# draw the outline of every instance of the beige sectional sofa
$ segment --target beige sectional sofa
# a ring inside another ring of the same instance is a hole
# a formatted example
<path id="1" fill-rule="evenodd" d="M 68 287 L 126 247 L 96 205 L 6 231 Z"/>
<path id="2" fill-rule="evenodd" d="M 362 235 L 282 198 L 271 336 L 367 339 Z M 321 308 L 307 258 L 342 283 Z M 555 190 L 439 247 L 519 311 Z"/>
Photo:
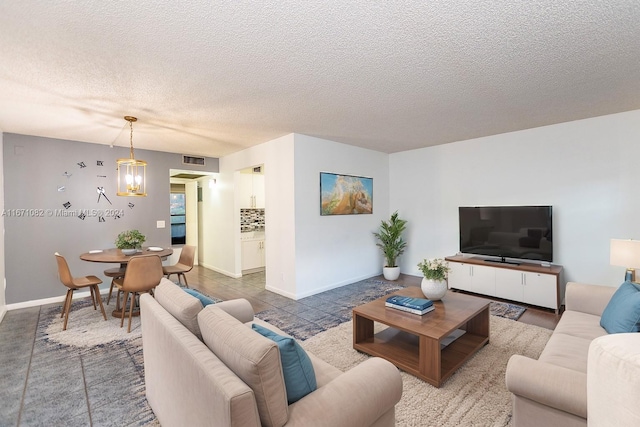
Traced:
<path id="1" fill-rule="evenodd" d="M 286 334 L 273 326 L 256 318 L 249 302 L 241 299 L 210 305 L 203 309 L 200 301 L 164 278 L 155 291 L 155 297 L 145 294 L 140 297 L 146 392 L 147 400 L 163 427 L 182 426 L 236 426 L 240 427 L 263 426 L 395 426 L 395 406 L 402 394 L 402 381 L 397 368 L 383 359 L 373 357 L 344 373 L 308 353 L 316 375 L 317 389 L 296 402 L 288 405 L 278 348 L 275 343 L 252 330 L 251 322 L 268 328 L 282 335 Z"/>
<path id="2" fill-rule="evenodd" d="M 600 317 L 616 289 L 612 287 L 574 283 L 569 282 L 566 289 L 566 309 L 538 361 L 519 355 L 512 356 L 508 363 L 506 373 L 506 386 L 513 396 L 513 423 L 514 427 L 531 426 L 612 426 L 640 425 L 640 407 L 637 403 L 640 396 L 640 333 L 609 334 L 600 326 Z M 619 395 L 617 384 L 628 393 Z"/>

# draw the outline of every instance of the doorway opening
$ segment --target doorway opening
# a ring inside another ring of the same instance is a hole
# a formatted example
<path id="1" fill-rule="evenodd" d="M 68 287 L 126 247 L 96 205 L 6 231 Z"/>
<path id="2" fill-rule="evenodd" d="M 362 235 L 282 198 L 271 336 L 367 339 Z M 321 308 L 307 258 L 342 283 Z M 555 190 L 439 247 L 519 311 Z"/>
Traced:
<path id="1" fill-rule="evenodd" d="M 179 257 L 181 246 L 186 244 L 197 247 L 196 265 L 204 259 L 202 230 L 205 219 L 201 213 L 202 209 L 202 185 L 217 175 L 216 173 L 184 170 L 170 169 L 170 211 L 171 243 L 174 248 L 174 253 Z"/>

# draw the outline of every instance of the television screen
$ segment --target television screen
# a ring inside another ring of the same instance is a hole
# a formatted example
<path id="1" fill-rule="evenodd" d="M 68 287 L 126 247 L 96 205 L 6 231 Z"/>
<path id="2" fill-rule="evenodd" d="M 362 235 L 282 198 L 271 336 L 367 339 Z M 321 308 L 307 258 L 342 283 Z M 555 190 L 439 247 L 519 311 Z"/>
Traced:
<path id="1" fill-rule="evenodd" d="M 552 225 L 552 206 L 492 206 L 490 207 L 459 207 L 460 245 L 460 252 L 470 254 L 501 257 L 503 261 L 508 258 L 536 260 L 549 262 L 553 262 Z"/>

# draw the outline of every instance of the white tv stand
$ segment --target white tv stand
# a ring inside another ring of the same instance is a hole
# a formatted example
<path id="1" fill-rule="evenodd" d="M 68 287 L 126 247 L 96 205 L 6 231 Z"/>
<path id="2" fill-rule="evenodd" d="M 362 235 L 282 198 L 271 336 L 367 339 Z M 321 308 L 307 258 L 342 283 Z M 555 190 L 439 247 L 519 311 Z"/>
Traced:
<path id="1" fill-rule="evenodd" d="M 544 267 L 538 264 L 523 262 L 517 265 L 497 262 L 490 262 L 484 259 L 457 255 L 444 258 L 449 262 L 448 284 L 450 288 L 471 292 L 553 309 L 558 313 L 564 296 L 564 286 L 561 281 L 562 266 L 553 265 L 548 267 Z"/>

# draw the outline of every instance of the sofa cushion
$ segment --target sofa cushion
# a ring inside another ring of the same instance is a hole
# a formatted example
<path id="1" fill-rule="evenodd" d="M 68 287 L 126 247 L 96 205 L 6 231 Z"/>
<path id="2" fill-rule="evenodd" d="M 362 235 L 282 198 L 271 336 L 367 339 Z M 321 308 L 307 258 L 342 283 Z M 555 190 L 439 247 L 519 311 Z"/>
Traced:
<path id="1" fill-rule="evenodd" d="M 205 307 L 208 305 L 213 304 L 216 302 L 214 300 L 207 296 L 201 293 L 196 290 L 188 288 L 184 288 L 183 290 L 200 301 L 203 307 Z"/>
<path id="2" fill-rule="evenodd" d="M 279 335 L 269 329 L 253 323 L 252 328 L 263 336 L 267 337 L 277 344 L 279 349 L 287 395 L 288 403 L 291 404 L 317 389 L 315 374 L 310 358 L 298 343 L 291 337 Z"/>
<path id="3" fill-rule="evenodd" d="M 288 404 L 279 351 L 277 345 L 272 341 L 256 333 L 245 325 L 215 305 L 209 305 L 199 313 L 198 320 L 204 342 L 211 350 L 220 359 L 253 390 L 255 397 L 262 425 L 269 427 L 279 427 L 285 424 L 288 418 Z"/>
<path id="4" fill-rule="evenodd" d="M 591 340 L 601 336 L 607 335 L 607 331 L 600 326 L 600 316 L 598 316 L 581 312 L 567 310 L 562 315 L 561 319 L 555 328 L 554 333 L 559 333 L 589 340 Z"/>
<path id="5" fill-rule="evenodd" d="M 202 338 L 197 318 L 198 313 L 204 308 L 199 300 L 185 292 L 178 286 L 166 278 L 162 278 L 159 284 L 154 291 L 154 296 L 157 302 L 175 318 L 201 340 Z"/>
<path id="6" fill-rule="evenodd" d="M 554 332 L 547 343 L 540 356 L 539 361 L 559 366 L 586 374 L 587 370 L 587 355 L 591 339 L 587 339 L 565 334 Z"/>
<path id="7" fill-rule="evenodd" d="M 603 312 L 600 323 L 603 328 L 609 333 L 623 333 L 636 332 L 640 331 L 640 286 L 628 281 L 622 284 L 614 294 Z"/>

